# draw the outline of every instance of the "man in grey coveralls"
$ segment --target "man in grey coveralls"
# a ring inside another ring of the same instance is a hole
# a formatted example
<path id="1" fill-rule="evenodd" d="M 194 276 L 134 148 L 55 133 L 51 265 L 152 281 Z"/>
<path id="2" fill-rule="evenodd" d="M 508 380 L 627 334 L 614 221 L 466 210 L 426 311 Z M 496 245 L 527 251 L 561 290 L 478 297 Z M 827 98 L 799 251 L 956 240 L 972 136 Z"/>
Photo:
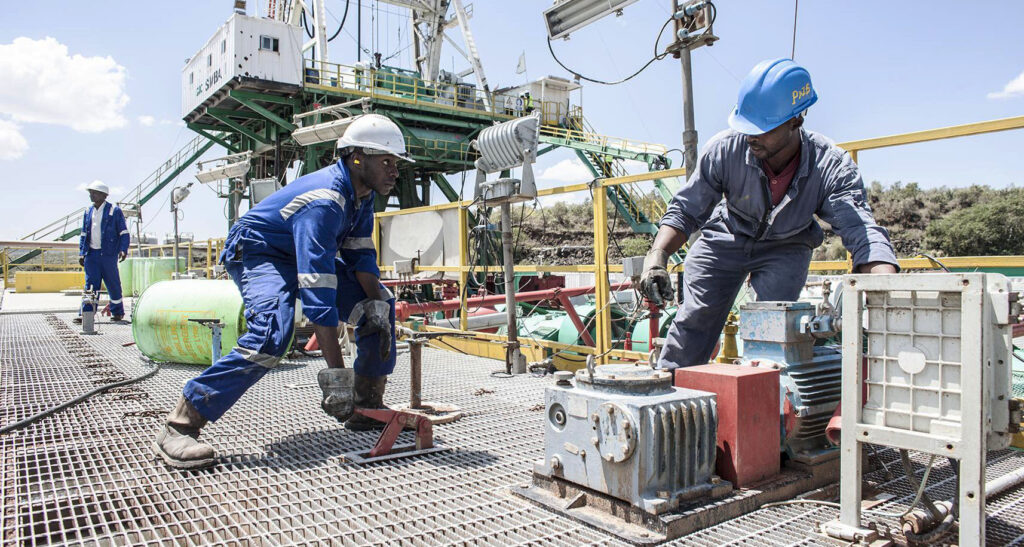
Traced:
<path id="1" fill-rule="evenodd" d="M 886 230 L 875 223 L 858 168 L 849 155 L 824 136 L 803 129 L 803 112 L 817 100 L 808 71 L 787 58 L 759 62 L 741 84 L 738 102 L 728 121 L 731 128 L 718 134 L 707 143 L 689 177 L 671 201 L 652 247 L 645 260 L 640 292 L 655 303 L 671 300 L 673 292 L 667 268 L 667 257 L 679 250 L 690 234 L 700 229 L 702 235 L 688 251 L 684 262 L 683 299 L 660 356 L 658 368 L 671 369 L 708 363 L 737 293 L 748 275 L 758 300 L 796 301 L 806 280 L 813 249 L 823 243 L 824 235 L 813 215 L 829 223 L 852 255 L 855 273 L 896 273 L 898 264 Z"/>

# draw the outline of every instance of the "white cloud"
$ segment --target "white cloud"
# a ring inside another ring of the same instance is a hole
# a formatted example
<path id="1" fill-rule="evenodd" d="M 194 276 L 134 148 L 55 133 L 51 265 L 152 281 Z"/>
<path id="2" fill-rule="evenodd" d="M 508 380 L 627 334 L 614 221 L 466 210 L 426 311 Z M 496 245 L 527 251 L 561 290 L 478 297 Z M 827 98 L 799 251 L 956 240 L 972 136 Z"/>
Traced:
<path id="1" fill-rule="evenodd" d="M 5 120 L 0 119 L 0 160 L 11 160 L 20 158 L 29 147 L 27 141 L 21 134 L 19 128 L 15 123 Z"/>
<path id="2" fill-rule="evenodd" d="M 1003 99 L 1024 96 L 1024 71 L 1022 73 L 1005 85 L 1002 91 L 998 92 L 992 92 L 987 94 L 987 98 L 992 99 Z"/>
<path id="3" fill-rule="evenodd" d="M 584 182 L 594 179 L 593 175 L 587 167 L 577 158 L 571 158 L 562 160 L 552 166 L 545 169 L 538 175 L 538 178 L 545 181 L 568 183 L 577 183 Z"/>
<path id="4" fill-rule="evenodd" d="M 123 112 L 130 98 L 125 94 L 126 70 L 110 57 L 86 57 L 79 55 L 69 55 L 67 47 L 50 36 L 41 40 L 19 37 L 10 44 L 0 45 L 0 113 L 8 114 L 16 121 L 54 124 L 68 126 L 80 132 L 98 132 L 127 125 Z"/>
<path id="5" fill-rule="evenodd" d="M 156 123 L 156 119 L 152 116 L 146 115 L 142 115 L 137 118 L 138 122 L 143 126 L 149 127 L 154 125 Z"/>

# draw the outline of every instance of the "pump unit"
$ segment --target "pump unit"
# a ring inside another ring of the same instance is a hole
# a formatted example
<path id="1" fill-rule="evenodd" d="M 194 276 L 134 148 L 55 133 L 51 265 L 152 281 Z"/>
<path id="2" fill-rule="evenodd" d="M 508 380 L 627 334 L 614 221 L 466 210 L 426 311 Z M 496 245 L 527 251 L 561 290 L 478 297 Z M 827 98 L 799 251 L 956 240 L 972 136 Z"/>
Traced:
<path id="1" fill-rule="evenodd" d="M 717 419 L 715 394 L 673 387 L 671 373 L 633 365 L 604 365 L 577 371 L 575 388 L 566 380 L 546 390 L 545 459 L 535 463 L 534 474 L 539 477 L 560 479 L 623 500 L 649 514 L 659 514 L 678 508 L 680 502 L 707 495 L 720 481 L 712 480 L 715 467 Z"/>
<path id="2" fill-rule="evenodd" d="M 803 302 L 751 302 L 741 308 L 740 334 L 743 341 L 744 365 L 777 368 L 780 372 L 781 449 L 795 459 L 809 463 L 824 456 L 838 457 L 838 452 L 829 448 L 825 433 L 828 422 L 839 404 L 842 386 L 842 356 L 836 347 L 815 345 L 817 339 L 835 333 L 821 330 L 820 325 L 833 323 L 820 318 L 811 304 Z"/>

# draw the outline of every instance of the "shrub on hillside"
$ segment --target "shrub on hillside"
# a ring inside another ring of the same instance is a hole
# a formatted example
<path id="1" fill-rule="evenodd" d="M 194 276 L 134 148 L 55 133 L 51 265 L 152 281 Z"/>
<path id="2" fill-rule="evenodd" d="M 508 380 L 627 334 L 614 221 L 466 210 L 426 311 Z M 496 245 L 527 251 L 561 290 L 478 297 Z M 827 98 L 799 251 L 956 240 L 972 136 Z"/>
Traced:
<path id="1" fill-rule="evenodd" d="M 924 246 L 950 256 L 997 255 L 1024 255 L 1024 189 L 1012 188 L 1001 192 L 1002 196 L 998 199 L 974 205 L 966 209 L 954 212 L 928 226 L 925 235 Z"/>

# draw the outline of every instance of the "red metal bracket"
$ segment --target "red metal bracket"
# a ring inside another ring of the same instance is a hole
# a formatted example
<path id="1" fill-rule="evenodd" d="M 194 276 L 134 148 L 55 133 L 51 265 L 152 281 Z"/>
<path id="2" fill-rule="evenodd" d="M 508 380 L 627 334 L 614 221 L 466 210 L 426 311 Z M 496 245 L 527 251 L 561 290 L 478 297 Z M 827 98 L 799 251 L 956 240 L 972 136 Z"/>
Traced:
<path id="1" fill-rule="evenodd" d="M 420 415 L 388 409 L 370 409 L 356 408 L 355 412 L 369 418 L 386 423 L 385 427 L 373 448 L 366 456 L 372 458 L 391 454 L 395 442 L 399 434 L 406 426 L 415 430 L 415 449 L 420 450 L 433 448 L 432 424 L 429 419 Z"/>

